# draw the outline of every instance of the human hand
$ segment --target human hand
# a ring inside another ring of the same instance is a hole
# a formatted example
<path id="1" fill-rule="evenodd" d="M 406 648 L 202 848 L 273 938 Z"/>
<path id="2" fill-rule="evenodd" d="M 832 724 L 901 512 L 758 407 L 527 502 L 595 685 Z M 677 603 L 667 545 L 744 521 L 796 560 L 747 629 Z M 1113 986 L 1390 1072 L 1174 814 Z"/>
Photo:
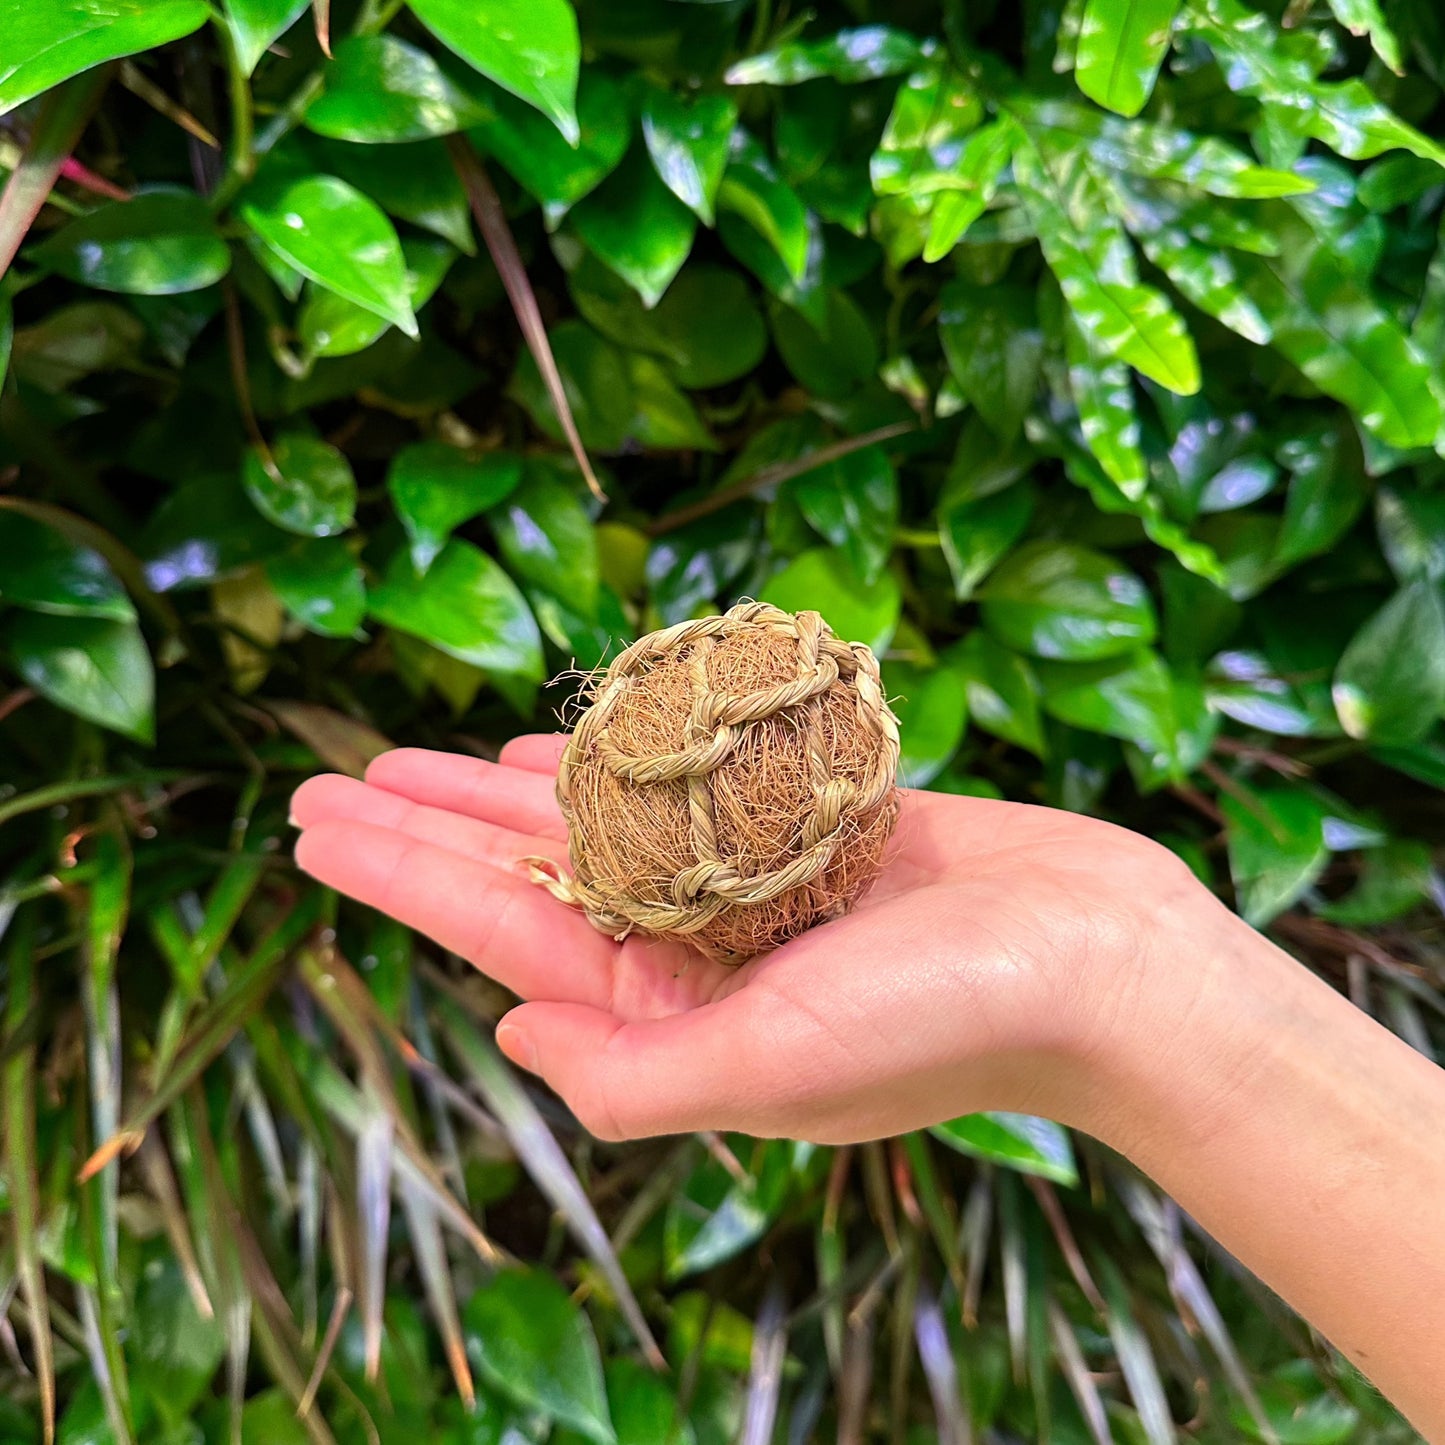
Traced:
<path id="1" fill-rule="evenodd" d="M 566 831 L 553 794 L 562 737 L 534 734 L 506 745 L 498 764 L 442 753 L 400 748 L 376 759 L 363 782 L 340 776 L 313 777 L 294 796 L 298 864 L 321 881 L 394 916 L 462 956 L 526 1000 L 498 1025 L 498 1044 L 514 1061 L 546 1078 L 593 1134 L 610 1139 L 711 1128 L 837 1143 L 897 1133 L 982 1108 L 1035 1112 L 1089 1126 L 1097 1062 L 1146 1011 L 1142 999 L 1167 915 L 1176 940 L 1182 908 L 1208 919 L 1214 901 L 1167 849 L 1110 824 L 1053 809 L 914 791 L 905 792 L 892 857 L 877 883 L 854 911 L 736 969 L 636 935 L 618 945 L 531 882 L 519 860 L 531 854 L 566 861 Z M 1189 980 L 1176 974 L 1175 994 L 1164 1006 L 1184 1016 Z M 1148 1005 L 1157 1035 L 1158 989 Z"/>

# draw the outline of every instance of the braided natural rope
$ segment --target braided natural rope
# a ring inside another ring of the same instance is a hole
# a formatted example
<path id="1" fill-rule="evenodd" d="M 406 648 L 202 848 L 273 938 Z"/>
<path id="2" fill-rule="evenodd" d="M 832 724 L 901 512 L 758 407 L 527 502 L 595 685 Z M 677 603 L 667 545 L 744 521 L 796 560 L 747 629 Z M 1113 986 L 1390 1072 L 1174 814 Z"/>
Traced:
<path id="1" fill-rule="evenodd" d="M 847 909 L 875 875 L 897 811 L 895 780 L 899 751 L 897 723 L 884 701 L 876 659 L 866 646 L 839 641 L 815 611 L 792 615 L 766 603 L 745 602 L 722 615 L 688 621 L 648 635 L 624 650 L 589 687 L 591 702 L 562 754 L 556 794 L 569 827 L 570 879 L 541 860 L 530 860 L 533 878 L 562 900 L 581 907 L 595 926 L 619 939 L 634 931 L 686 939 L 706 954 L 736 961 Z M 785 855 L 764 871 L 747 872 L 722 844 L 716 786 L 725 776 L 733 793 L 729 827 L 770 801 L 764 795 L 786 769 L 803 770 L 812 805 L 799 816 Z M 615 738 L 631 707 L 644 703 L 642 679 L 660 667 L 685 668 L 691 711 L 675 720 L 676 748 L 642 755 L 630 754 Z M 611 857 L 625 826 L 648 828 L 648 808 L 681 819 L 685 796 L 685 852 L 665 878 L 654 863 L 637 878 L 599 870 L 594 830 L 605 828 Z M 752 691 L 732 692 L 715 687 L 710 670 L 724 661 L 735 672 L 759 648 L 757 666 L 780 672 L 779 660 L 795 674 Z M 581 784 L 597 785 L 603 769 L 621 784 L 608 786 L 614 812 L 594 816 L 581 805 Z M 791 639 L 793 662 L 778 643 Z M 750 807 L 738 814 L 737 792 Z"/>

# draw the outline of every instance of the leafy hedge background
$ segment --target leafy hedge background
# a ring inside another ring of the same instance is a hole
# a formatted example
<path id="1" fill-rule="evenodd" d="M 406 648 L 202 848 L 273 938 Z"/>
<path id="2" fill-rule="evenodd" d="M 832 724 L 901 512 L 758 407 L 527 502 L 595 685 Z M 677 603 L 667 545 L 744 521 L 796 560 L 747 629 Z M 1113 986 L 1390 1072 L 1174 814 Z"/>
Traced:
<path id="1" fill-rule="evenodd" d="M 494 1052 L 488 1028 L 507 1000 L 457 960 L 300 879 L 287 859 L 286 796 L 316 768 L 356 771 L 392 741 L 489 754 L 514 731 L 551 726 L 568 690 L 546 681 L 644 631 L 752 595 L 812 608 L 885 654 L 912 784 L 1099 812 L 1167 840 L 1216 888 L 1425 1053 L 1441 1047 L 1440 795 L 1445 779 L 1445 258 L 1444 19 L 1434 0 L 1035 0 L 1014 4 L 755 0 L 315 0 L 11 0 L 0 29 L 1 263 L 0 596 L 4 1190 L 0 1197 L 0 1440 L 88 1442 L 611 1442 L 1401 1441 L 1414 1438 L 1361 1380 L 1119 1159 L 1045 1121 L 983 1115 L 855 1150 L 709 1136 L 602 1148 Z"/>

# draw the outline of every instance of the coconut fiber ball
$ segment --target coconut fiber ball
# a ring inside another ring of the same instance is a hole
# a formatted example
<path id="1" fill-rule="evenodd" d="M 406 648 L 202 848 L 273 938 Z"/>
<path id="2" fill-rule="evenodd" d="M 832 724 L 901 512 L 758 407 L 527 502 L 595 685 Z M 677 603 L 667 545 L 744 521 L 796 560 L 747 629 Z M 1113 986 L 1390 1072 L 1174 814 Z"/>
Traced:
<path id="1" fill-rule="evenodd" d="M 816 611 L 791 614 L 765 603 L 745 602 L 721 615 L 690 621 L 647 635 L 626 649 L 584 689 L 585 708 L 561 758 L 557 794 L 569 831 L 570 878 L 533 859 L 535 880 L 582 910 L 596 927 L 620 939 L 632 933 L 684 940 L 711 958 L 736 963 L 777 946 L 811 926 L 845 913 L 878 875 L 897 814 L 898 729 L 881 692 L 878 663 L 867 646 L 838 640 Z"/>

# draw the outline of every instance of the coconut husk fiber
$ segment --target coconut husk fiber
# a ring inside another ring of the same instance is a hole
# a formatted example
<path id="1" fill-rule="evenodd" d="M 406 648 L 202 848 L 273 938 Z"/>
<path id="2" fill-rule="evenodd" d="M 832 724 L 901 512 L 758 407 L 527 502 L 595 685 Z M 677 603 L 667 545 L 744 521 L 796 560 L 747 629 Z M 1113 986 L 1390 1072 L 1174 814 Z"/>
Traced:
<path id="1" fill-rule="evenodd" d="M 788 613 L 765 603 L 745 602 L 721 615 L 685 622 L 642 637 L 586 683 L 582 697 L 587 704 L 561 758 L 556 794 L 568 825 L 571 875 L 533 859 L 533 878 L 563 900 L 581 908 L 594 926 L 619 939 L 633 933 L 683 940 L 712 959 L 741 962 L 848 910 L 878 874 L 897 815 L 898 729 L 881 692 L 878 663 L 867 646 L 838 640 L 817 612 Z"/>

